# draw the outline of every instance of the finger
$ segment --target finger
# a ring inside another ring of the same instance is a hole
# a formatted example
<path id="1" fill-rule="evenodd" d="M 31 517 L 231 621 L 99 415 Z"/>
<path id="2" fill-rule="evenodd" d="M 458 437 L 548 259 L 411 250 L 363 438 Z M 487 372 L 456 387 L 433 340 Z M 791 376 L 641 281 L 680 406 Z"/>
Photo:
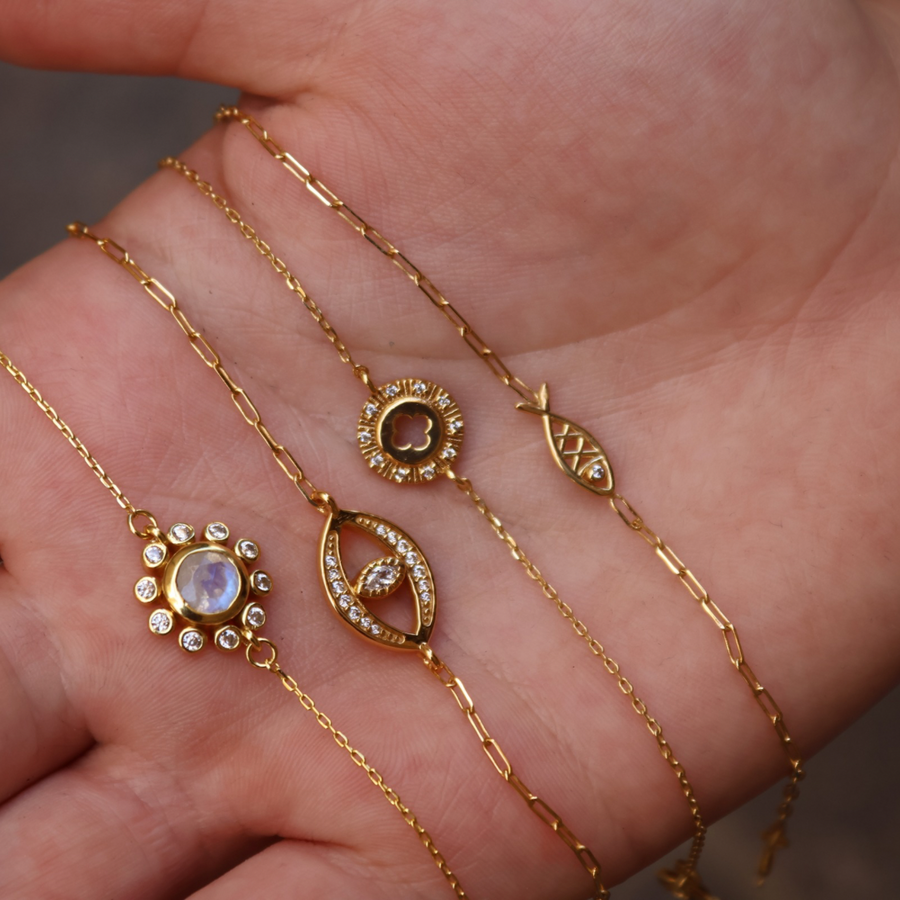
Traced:
<path id="1" fill-rule="evenodd" d="M 0 634 L 0 760 L 0 803 L 87 750 L 93 739 L 81 713 L 67 693 L 59 649 L 50 638 L 46 624 L 35 611 L 40 606 L 19 592 L 12 576 L 5 572 L 0 589 L 0 604 L 3 610 L 3 628 Z"/>
<path id="2" fill-rule="evenodd" d="M 330 900 L 357 900 L 363 896 L 370 900 L 396 900 L 399 896 L 406 900 L 425 897 L 452 896 L 436 867 L 386 865 L 386 854 L 378 854 L 382 858 L 366 859 L 358 851 L 332 845 L 290 841 L 282 841 L 262 851 L 192 896 L 189 900 L 230 900 L 235 897 L 256 895 L 261 884 L 265 884 L 267 900 L 294 900 L 298 897 L 326 897 Z M 302 884 L 302 894 L 297 893 Z"/>
<path id="3" fill-rule="evenodd" d="M 178 75 L 189 78 L 227 83 L 253 91 L 277 94 L 295 90 L 299 80 L 307 78 L 313 57 L 334 23 L 340 21 L 353 3 L 294 2 L 279 0 L 270 4 L 265 14 L 239 0 L 153 0 L 140 6 L 115 0 L 90 0 L 84 3 L 66 1 L 52 4 L 16 3 L 4 5 L 4 26 L 0 35 L 0 55 L 8 61 L 34 67 L 152 75 Z M 264 61 L 258 49 L 264 47 Z"/>
<path id="4" fill-rule="evenodd" d="M 199 805 L 159 764 L 121 748 L 105 747 L 95 750 L 75 765 L 49 778 L 6 805 L 0 820 L 0 841 L 6 858 L 17 862 L 0 868 L 0 897 L 49 899 L 95 897 L 98 884 L 102 884 L 105 896 L 149 899 L 187 893 L 222 873 L 230 863 L 259 848 L 258 844 L 222 823 L 228 821 L 210 804 Z"/>

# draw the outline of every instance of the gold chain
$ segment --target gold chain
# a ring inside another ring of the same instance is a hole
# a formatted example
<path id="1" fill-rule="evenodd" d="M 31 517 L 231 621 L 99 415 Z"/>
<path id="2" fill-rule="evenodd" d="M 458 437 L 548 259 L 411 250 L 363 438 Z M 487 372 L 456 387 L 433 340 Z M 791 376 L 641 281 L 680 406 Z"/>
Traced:
<path id="1" fill-rule="evenodd" d="M 118 505 L 131 516 L 138 512 L 122 491 L 111 478 L 82 442 L 48 402 L 44 400 L 39 390 L 29 382 L 22 371 L 16 367 L 4 353 L 0 350 L 0 363 L 50 420 L 95 474 L 103 485 L 112 495 Z"/>
<path id="2" fill-rule="evenodd" d="M 675 896 L 689 900 L 716 900 L 705 889 L 695 872 L 705 843 L 707 831 L 694 790 L 683 765 L 676 758 L 659 722 L 650 715 L 647 705 L 637 696 L 630 681 L 622 675 L 618 663 L 607 654 L 604 647 L 590 633 L 587 626 L 576 616 L 572 608 L 562 600 L 554 587 L 550 584 L 485 502 L 475 491 L 469 479 L 458 475 L 450 470 L 448 476 L 462 493 L 466 495 L 489 523 L 496 534 L 508 547 L 514 559 L 522 565 L 529 577 L 539 585 L 545 597 L 552 601 L 562 616 L 569 621 L 577 635 L 585 640 L 591 651 L 603 664 L 606 671 L 615 678 L 619 688 L 630 699 L 633 710 L 643 718 L 648 729 L 655 739 L 660 753 L 673 772 L 688 803 L 694 828 L 694 836 L 688 859 L 677 862 L 678 874 L 670 884 L 673 872 L 662 871 L 659 878 L 667 883 Z"/>
<path id="3" fill-rule="evenodd" d="M 759 681 L 746 660 L 737 629 L 710 597 L 700 582 L 668 545 L 646 525 L 642 517 L 621 494 L 617 493 L 609 497 L 611 507 L 628 527 L 640 535 L 651 547 L 658 557 L 679 580 L 721 631 L 730 660 L 746 682 L 758 704 L 773 726 L 790 765 L 790 776 L 777 811 L 776 821 L 763 832 L 764 848 L 758 869 L 760 884 L 770 872 L 776 852 L 788 845 L 785 833 L 787 820 L 793 811 L 793 804 L 799 795 L 799 782 L 804 778 L 803 759 L 794 746 L 780 708 L 768 690 Z"/>
<path id="4" fill-rule="evenodd" d="M 362 381 L 372 393 L 377 389 L 372 382 L 366 367 L 356 364 L 347 348 L 325 316 L 323 312 L 309 296 L 299 281 L 288 269 L 285 263 L 273 253 L 269 245 L 260 239 L 253 228 L 243 220 L 240 214 L 228 205 L 228 201 L 216 193 L 210 184 L 202 180 L 198 174 L 176 158 L 168 157 L 159 162 L 160 168 L 170 168 L 176 171 L 197 187 L 200 192 L 211 200 L 225 215 L 271 264 L 278 274 L 284 278 L 287 285 L 300 299 L 337 351 L 341 361 L 351 366 L 354 375 Z"/>
<path id="5" fill-rule="evenodd" d="M 529 789 L 514 772 L 511 763 L 497 741 L 491 736 L 475 708 L 474 703 L 463 683 L 437 655 L 428 644 L 424 643 L 418 649 L 427 668 L 451 693 L 481 742 L 482 748 L 496 770 L 505 780 L 512 785 L 539 819 L 551 828 L 574 853 L 583 867 L 593 879 L 595 888 L 594 900 L 608 900 L 610 893 L 602 884 L 600 863 L 589 849 L 575 835 L 552 808 Z"/>
<path id="6" fill-rule="evenodd" d="M 205 363 L 216 372 L 229 389 L 237 407 L 246 421 L 261 434 L 281 467 L 290 476 L 276 449 L 287 456 L 297 469 L 291 480 L 313 506 L 325 514 L 338 512 L 337 504 L 329 494 L 319 491 L 303 474 L 295 459 L 282 445 L 276 444 L 262 422 L 258 410 L 243 390 L 237 386 L 221 365 L 219 357 L 203 335 L 192 326 L 172 293 L 138 265 L 124 248 L 110 240 L 97 237 L 83 224 L 75 223 L 67 229 L 73 237 L 89 239 L 113 261 L 123 266 L 155 301 L 172 314 Z M 429 668 L 451 691 L 482 740 L 483 748 L 500 775 L 513 786 L 539 818 L 547 824 L 574 853 L 595 882 L 594 900 L 607 900 L 609 893 L 600 881 L 600 866 L 592 852 L 582 844 L 546 803 L 531 793 L 512 771 L 509 763 L 496 741 L 487 733 L 462 683 L 433 653 L 430 647 L 423 645 L 422 654 Z M 250 632 L 245 638 L 248 642 L 248 659 L 259 667 L 274 667 L 277 653 L 271 643 L 263 639 L 255 639 Z M 429 848 L 438 866 L 456 891 L 458 883 L 443 861 L 424 829 L 419 835 Z M 250 652 L 258 649 L 264 644 L 272 649 L 272 656 L 264 663 L 255 663 Z M 297 693 L 301 703 L 310 698 Z M 503 761 L 503 767 L 499 766 L 495 751 Z M 287 688 L 296 682 L 282 680 Z M 449 682 L 441 676 L 446 672 Z M 394 804 L 403 813 L 404 808 Z M 545 812 L 552 817 L 545 818 Z"/>
<path id="7" fill-rule="evenodd" d="M 632 686 L 626 679 L 619 677 L 619 686 L 627 694 L 631 695 L 633 708 L 644 717 L 663 757 L 673 770 L 688 803 L 694 827 L 693 845 L 687 860 L 679 862 L 680 872 L 676 877 L 669 871 L 660 874 L 676 897 L 688 900 L 715 900 L 702 885 L 696 871 L 705 841 L 706 830 L 694 792 L 683 766 L 674 756 L 657 720 L 650 716 L 644 703 L 634 696 Z M 343 360 L 353 366 L 354 373 L 374 392 L 367 367 L 353 363 L 349 353 L 327 321 L 320 307 L 313 302 L 297 278 L 271 248 L 229 203 L 193 170 L 179 160 L 171 157 L 161 160 L 160 167 L 173 169 L 184 177 L 214 203 L 284 279 L 290 290 L 297 294 L 319 324 L 326 323 L 323 328 Z M 560 600 L 555 590 L 544 580 L 539 571 L 519 549 L 515 541 L 472 489 L 469 481 L 448 471 L 449 477 L 470 497 L 498 534 L 513 549 L 513 554 L 525 567 L 529 575 L 541 585 L 542 589 L 573 622 L 576 632 L 587 639 L 589 645 L 610 672 L 618 677 L 618 665 L 605 654 L 601 645 L 588 634 L 587 629 L 572 613 L 571 608 Z"/>
<path id="8" fill-rule="evenodd" d="M 222 107 L 217 114 L 216 121 L 225 122 L 233 119 L 241 122 L 269 153 L 305 186 L 321 202 L 338 213 L 341 218 L 407 275 L 437 309 L 445 316 L 468 346 L 484 362 L 495 377 L 518 394 L 520 398 L 530 403 L 538 403 L 538 394 L 512 372 L 502 360 L 481 338 L 467 321 L 424 274 L 390 242 L 355 213 L 336 195 L 289 153 L 276 143 L 256 120 L 234 107 Z"/>
<path id="9" fill-rule="evenodd" d="M 496 377 L 529 403 L 540 406 L 538 394 L 517 377 L 474 331 L 429 278 L 393 244 L 348 207 L 340 198 L 276 142 L 256 120 L 236 107 L 221 107 L 216 116 L 218 122 L 239 121 L 261 145 L 325 205 L 333 210 L 359 234 L 397 265 L 448 319 L 470 348 L 483 359 Z M 674 572 L 723 633 L 730 660 L 747 683 L 760 706 L 773 726 L 790 763 L 789 781 L 784 790 L 784 797 L 778 808 L 776 821 L 763 832 L 764 847 L 758 869 L 760 884 L 770 872 L 776 851 L 787 846 L 786 824 L 799 793 L 798 783 L 804 776 L 801 757 L 794 749 L 780 709 L 767 689 L 763 687 L 745 661 L 734 626 L 711 600 L 697 580 L 656 534 L 648 529 L 633 510 L 634 520 L 630 519 L 616 507 L 616 498 L 632 509 L 620 494 L 610 496 L 610 502 L 625 522 L 647 540 L 670 570 Z"/>
<path id="10" fill-rule="evenodd" d="M 72 237 L 88 239 L 99 247 L 106 256 L 123 267 L 160 306 L 171 314 L 189 340 L 191 345 L 205 364 L 215 372 L 228 389 L 235 405 L 246 422 L 254 428 L 266 444 L 279 466 L 310 504 L 320 510 L 324 510 L 323 500 L 327 495 L 319 491 L 305 474 L 294 456 L 286 447 L 275 440 L 263 422 L 257 408 L 244 389 L 238 386 L 225 369 L 218 355 L 202 334 L 193 327 L 172 293 L 142 269 L 120 245 L 109 239 L 96 237 L 83 223 L 74 223 L 67 228 Z"/>

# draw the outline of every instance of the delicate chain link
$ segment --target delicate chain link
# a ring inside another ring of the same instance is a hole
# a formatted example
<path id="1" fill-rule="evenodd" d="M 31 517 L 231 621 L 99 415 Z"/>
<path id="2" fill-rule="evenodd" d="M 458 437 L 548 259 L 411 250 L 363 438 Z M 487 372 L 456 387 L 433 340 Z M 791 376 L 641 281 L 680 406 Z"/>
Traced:
<path id="1" fill-rule="evenodd" d="M 346 751 L 352 761 L 365 772 L 372 784 L 380 790 L 391 806 L 398 810 L 406 823 L 411 827 L 458 898 L 464 898 L 468 896 L 428 832 L 420 823 L 409 807 L 404 804 L 395 790 L 389 786 L 376 768 L 369 763 L 363 753 L 351 745 L 346 735 L 335 727 L 330 717 L 318 709 L 313 699 L 301 689 L 297 681 L 285 672 L 277 661 L 277 653 L 269 642 L 257 638 L 250 632 L 244 636 L 247 641 L 248 658 L 257 668 L 266 669 L 277 676 L 285 689 L 294 695 L 303 708 L 312 713 L 321 727 L 330 733 L 337 745 Z M 261 649 L 266 643 L 271 648 L 270 656 L 262 662 L 255 662 L 250 655 L 250 651 Z"/>
<path id="2" fill-rule="evenodd" d="M 615 678 L 619 688 L 631 701 L 632 708 L 643 720 L 656 741 L 660 753 L 673 772 L 688 803 L 694 828 L 694 837 L 688 858 L 677 864 L 677 873 L 661 871 L 660 877 L 675 896 L 687 900 L 716 900 L 707 891 L 695 873 L 705 842 L 707 831 L 694 790 L 683 765 L 675 756 L 659 722 L 650 715 L 647 705 L 637 696 L 630 681 L 622 675 L 618 663 L 607 654 L 602 644 L 591 636 L 587 626 L 576 616 L 572 608 L 561 599 L 556 589 L 550 584 L 508 531 L 502 522 L 475 491 L 470 480 L 448 469 L 447 475 L 460 491 L 465 494 L 491 526 L 495 533 L 508 547 L 514 559 L 522 565 L 529 577 L 537 583 L 546 597 L 552 601 L 562 616 L 570 622 L 576 634 L 586 642 L 592 652 L 603 664 L 606 671 Z"/>
<path id="3" fill-rule="evenodd" d="M 616 493 L 608 497 L 611 507 L 625 524 L 643 538 L 667 567 L 679 580 L 721 631 L 730 661 L 745 680 L 758 704 L 773 726 L 790 765 L 789 780 L 783 791 L 783 799 L 778 808 L 776 821 L 763 832 L 764 847 L 758 869 L 760 884 L 770 872 L 777 851 L 787 846 L 786 823 L 793 810 L 793 804 L 799 796 L 799 782 L 804 778 L 803 759 L 794 746 L 780 708 L 769 691 L 761 684 L 745 659 L 737 629 L 710 597 L 700 582 L 668 545 L 646 525 L 642 517 L 621 494 Z"/>
<path id="4" fill-rule="evenodd" d="M 43 397 L 38 389 L 28 381 L 24 373 L 13 364 L 9 358 L 0 350 L 0 362 L 6 370 L 45 414 L 70 444 L 78 453 L 104 486 L 112 495 L 118 505 L 130 515 L 136 513 L 136 509 L 117 485 L 55 410 Z"/>
<path id="5" fill-rule="evenodd" d="M 83 223 L 73 223 L 68 229 L 71 236 L 90 240 L 112 260 L 122 266 L 160 306 L 172 315 L 204 363 L 215 372 L 228 389 L 235 405 L 246 422 L 256 430 L 269 449 L 279 466 L 310 504 L 323 512 L 323 500 L 327 495 L 319 491 L 305 474 L 294 456 L 286 447 L 275 440 L 263 422 L 259 411 L 244 389 L 238 386 L 227 372 L 218 355 L 203 335 L 193 327 L 172 293 L 157 280 L 144 271 L 123 247 L 111 240 L 97 237 Z"/>
<path id="6" fill-rule="evenodd" d="M 463 683 L 437 655 L 427 643 L 422 643 L 418 649 L 426 666 L 451 693 L 477 735 L 485 753 L 498 773 L 515 788 L 538 818 L 551 828 L 574 853 L 583 867 L 593 879 L 595 887 L 594 900 L 608 900 L 610 893 L 602 884 L 600 864 L 590 849 L 583 844 L 548 804 L 533 793 L 515 773 L 509 760 L 497 741 L 491 736 L 475 708 L 474 702 Z"/>
<path id="7" fill-rule="evenodd" d="M 520 398 L 530 403 L 538 403 L 538 394 L 512 372 L 503 361 L 484 341 L 434 284 L 394 245 L 353 211 L 335 194 L 289 153 L 276 143 L 254 118 L 235 107 L 222 107 L 217 114 L 217 120 L 223 122 L 235 120 L 244 125 L 274 159 L 280 162 L 293 175 L 319 200 L 334 211 L 357 232 L 397 266 L 450 322 L 463 340 L 487 366 L 494 376 L 517 393 Z"/>
<path id="8" fill-rule="evenodd" d="M 254 245 L 261 255 L 267 259 L 278 274 L 284 278 L 287 285 L 300 299 L 337 351 L 342 361 L 351 366 L 354 375 L 362 381 L 371 392 L 375 391 L 376 387 L 371 380 L 367 368 L 355 363 L 349 351 L 321 310 L 304 289 L 301 283 L 288 269 L 286 264 L 276 256 L 268 244 L 261 240 L 254 229 L 244 221 L 240 214 L 228 204 L 227 200 L 218 194 L 208 182 L 202 180 L 198 173 L 176 158 L 168 157 L 159 162 L 160 168 L 170 168 L 181 174 L 190 182 L 195 185 L 202 194 L 210 199 L 240 231 L 242 235 Z"/>

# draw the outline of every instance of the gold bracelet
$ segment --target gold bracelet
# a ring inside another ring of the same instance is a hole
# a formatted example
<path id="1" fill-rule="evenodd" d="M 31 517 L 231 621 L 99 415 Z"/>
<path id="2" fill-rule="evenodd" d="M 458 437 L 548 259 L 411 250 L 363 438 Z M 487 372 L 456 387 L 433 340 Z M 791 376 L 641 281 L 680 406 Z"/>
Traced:
<path id="1" fill-rule="evenodd" d="M 164 533 L 149 510 L 136 508 L 69 426 L 5 353 L 0 349 L 0 363 L 78 453 L 127 514 L 129 530 L 146 544 L 141 554 L 145 573 L 134 585 L 134 597 L 151 610 L 148 620 L 150 633 L 166 636 L 178 628 L 178 645 L 189 655 L 195 655 L 210 642 L 219 650 L 229 654 L 244 645 L 246 658 L 254 667 L 272 673 L 347 754 L 414 831 L 458 898 L 468 896 L 426 829 L 381 774 L 317 706 L 314 701 L 280 665 L 276 644 L 257 633 L 266 624 L 267 612 L 261 603 L 270 593 L 274 584 L 269 573 L 253 568 L 262 551 L 256 541 L 238 537 L 229 548 L 230 530 L 221 520 L 208 523 L 198 540 L 194 528 L 186 522 L 175 523 Z M 128 256 L 118 246 L 106 241 L 102 247 L 111 258 Z M 202 356 L 208 346 L 199 334 L 190 335 L 192 344 Z M 148 284 L 165 293 L 163 287 L 147 277 Z M 219 365 L 221 378 L 228 378 Z"/>
<path id="2" fill-rule="evenodd" d="M 723 637 L 729 661 L 745 681 L 758 705 L 773 727 L 789 765 L 788 781 L 773 824 L 762 833 L 764 845 L 758 868 L 758 880 L 761 884 L 770 872 L 777 851 L 787 846 L 786 826 L 799 792 L 799 782 L 804 778 L 803 759 L 792 741 L 781 710 L 769 690 L 765 688 L 747 662 L 736 627 L 713 600 L 700 582 L 665 541 L 646 524 L 644 519 L 616 488 L 611 464 L 599 441 L 586 429 L 550 409 L 548 388 L 545 384 L 536 392 L 519 378 L 487 344 L 427 276 L 392 243 L 353 211 L 294 157 L 275 142 L 254 118 L 235 107 L 222 107 L 215 118 L 220 122 L 236 121 L 242 124 L 275 160 L 279 162 L 323 204 L 337 213 L 342 219 L 400 269 L 444 316 L 467 345 L 487 366 L 491 373 L 518 396 L 517 408 L 541 417 L 548 446 L 559 469 L 572 481 L 594 494 L 608 499 L 610 507 L 627 527 L 641 537 L 711 619 Z M 662 874 L 664 879 L 677 878 L 678 872 Z"/>
<path id="3" fill-rule="evenodd" d="M 68 229 L 71 236 L 89 240 L 109 258 L 124 268 L 163 309 L 170 313 L 204 363 L 218 375 L 245 421 L 260 435 L 282 470 L 307 501 L 327 518 L 319 543 L 318 563 L 323 592 L 339 619 L 355 633 L 385 648 L 416 651 L 427 668 L 450 692 L 479 739 L 482 749 L 499 775 L 514 789 L 537 817 L 549 827 L 574 854 L 594 883 L 593 900 L 606 900 L 610 896 L 602 881 L 601 865 L 590 849 L 582 843 L 556 812 L 521 780 L 498 741 L 489 732 L 464 684 L 428 643 L 435 623 L 436 599 L 434 576 L 423 551 L 410 534 L 381 516 L 341 508 L 331 495 L 316 488 L 293 455 L 284 445 L 274 440 L 256 405 L 225 369 L 218 354 L 203 335 L 190 322 L 173 293 L 142 269 L 126 250 L 113 241 L 96 236 L 84 224 L 74 223 Z M 341 538 L 343 530 L 357 529 L 382 546 L 386 555 L 368 563 L 354 578 L 349 577 L 342 558 Z M 373 611 L 370 603 L 393 594 L 404 583 L 408 583 L 414 600 L 416 627 L 411 633 L 392 626 Z M 463 896 L 453 875 L 446 875 L 459 896 Z"/>
<path id="4" fill-rule="evenodd" d="M 714 900 L 700 879 L 698 868 L 707 830 L 692 784 L 666 738 L 659 720 L 653 717 L 615 661 L 553 587 L 466 478 L 451 468 L 459 453 L 466 428 L 459 407 L 447 391 L 432 382 L 416 378 L 403 378 L 379 387 L 372 380 L 367 366 L 358 364 L 321 309 L 303 288 L 302 284 L 248 222 L 199 175 L 177 159 L 167 157 L 160 165 L 177 171 L 213 202 L 284 279 L 290 290 L 300 298 L 339 355 L 370 392 L 357 425 L 357 441 L 369 467 L 392 483 L 423 484 L 445 475 L 468 498 L 536 584 L 572 626 L 577 636 L 584 640 L 648 728 L 662 756 L 675 776 L 690 812 L 693 829 L 692 846 L 687 857 L 659 876 L 667 888 L 677 897 L 687 900 Z M 402 417 L 415 418 L 421 416 L 428 422 L 424 444 L 413 446 L 407 443 L 398 445 L 395 427 Z"/>

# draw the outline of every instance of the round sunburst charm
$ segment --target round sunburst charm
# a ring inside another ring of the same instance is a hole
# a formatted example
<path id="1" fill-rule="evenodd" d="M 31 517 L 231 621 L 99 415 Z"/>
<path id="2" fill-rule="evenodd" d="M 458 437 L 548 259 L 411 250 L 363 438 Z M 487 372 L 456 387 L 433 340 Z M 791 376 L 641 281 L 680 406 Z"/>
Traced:
<path id="1" fill-rule="evenodd" d="M 241 644 L 246 630 L 254 631 L 265 623 L 265 614 L 257 600 L 271 592 L 272 578 L 262 570 L 248 571 L 248 565 L 256 561 L 260 553 L 259 546 L 253 541 L 242 538 L 236 541 L 233 549 L 228 547 L 229 530 L 222 522 L 213 522 L 206 527 L 201 540 L 197 540 L 193 527 L 184 523 L 177 523 L 164 535 L 159 535 L 144 547 L 142 558 L 147 573 L 136 582 L 133 593 L 145 605 L 161 601 L 167 606 L 154 608 L 147 622 L 152 633 L 166 635 L 180 626 L 177 638 L 182 649 L 191 654 L 199 652 L 209 641 L 224 652 L 236 650 Z"/>
<path id="2" fill-rule="evenodd" d="M 363 406 L 358 425 L 359 446 L 370 467 L 387 479 L 400 483 L 420 483 L 432 480 L 449 468 L 458 455 L 464 434 L 464 423 L 458 406 L 451 396 L 439 386 L 425 380 L 412 378 L 398 380 L 382 386 Z M 399 430 L 404 420 L 424 419 L 425 427 L 422 436 L 411 442 L 400 437 Z"/>

